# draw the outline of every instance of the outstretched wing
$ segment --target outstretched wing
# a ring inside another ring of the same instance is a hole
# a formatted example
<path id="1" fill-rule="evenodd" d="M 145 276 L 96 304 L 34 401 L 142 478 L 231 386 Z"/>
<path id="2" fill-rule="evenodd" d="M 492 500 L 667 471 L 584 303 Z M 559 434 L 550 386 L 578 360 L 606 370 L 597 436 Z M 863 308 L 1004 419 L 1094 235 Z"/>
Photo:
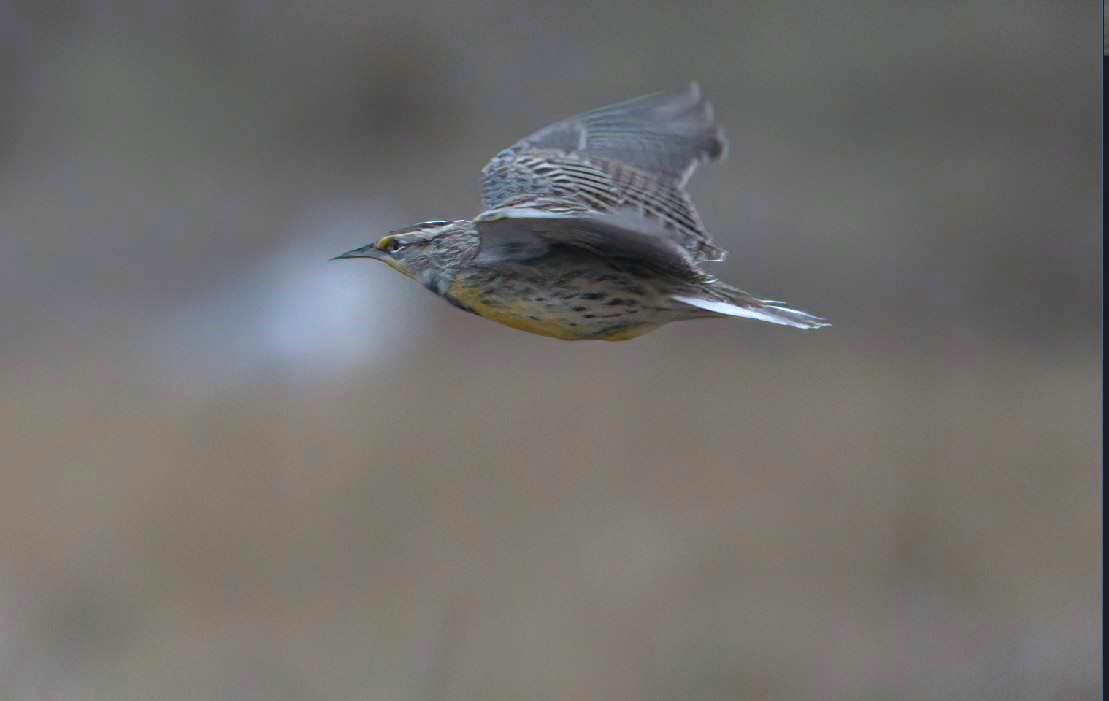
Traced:
<path id="1" fill-rule="evenodd" d="M 679 243 L 696 260 L 720 260 L 725 252 L 714 244 L 704 227 L 684 186 L 699 163 L 719 159 L 726 153 L 726 142 L 714 118 L 712 108 L 694 82 L 682 90 L 645 96 L 575 116 L 543 128 L 498 154 L 483 168 L 483 201 L 487 208 L 501 207 L 511 200 L 524 196 L 549 197 L 574 200 L 600 212 L 635 210 L 645 218 L 674 231 Z"/>
<path id="2" fill-rule="evenodd" d="M 684 186 L 698 163 L 720 159 L 726 153 L 726 141 L 714 118 L 712 106 L 702 95 L 698 84 L 692 83 L 683 89 L 644 96 L 594 110 L 551 124 L 522 139 L 508 150 L 522 151 L 548 149 L 623 163 L 657 179 L 679 187 Z"/>
<path id="3" fill-rule="evenodd" d="M 703 277 L 702 273 L 688 251 L 681 245 L 680 238 L 672 228 L 660 227 L 630 211 L 597 212 L 572 201 L 546 199 L 530 199 L 517 205 L 486 211 L 473 220 L 481 239 L 477 262 L 488 263 L 521 261 L 544 255 L 552 246 L 561 245 L 584 249 L 605 257 L 628 260 L 665 272 L 685 277 Z"/>

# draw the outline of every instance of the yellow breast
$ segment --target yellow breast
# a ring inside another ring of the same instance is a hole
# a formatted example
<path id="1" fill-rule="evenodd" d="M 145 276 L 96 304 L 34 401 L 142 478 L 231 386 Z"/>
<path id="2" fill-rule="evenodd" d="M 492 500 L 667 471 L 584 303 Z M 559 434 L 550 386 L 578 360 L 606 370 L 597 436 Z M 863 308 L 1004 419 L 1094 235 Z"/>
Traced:
<path id="1" fill-rule="evenodd" d="M 623 328 L 611 333 L 598 335 L 598 324 L 589 323 L 583 319 L 574 320 L 573 316 L 553 315 L 544 305 L 525 298 L 505 300 L 498 300 L 498 304 L 492 305 L 482 301 L 483 294 L 479 288 L 465 285 L 456 279 L 447 292 L 448 297 L 478 315 L 518 330 L 563 340 L 586 340 L 590 339 L 616 341 L 632 339 L 658 327 L 654 324 L 642 324 Z"/>

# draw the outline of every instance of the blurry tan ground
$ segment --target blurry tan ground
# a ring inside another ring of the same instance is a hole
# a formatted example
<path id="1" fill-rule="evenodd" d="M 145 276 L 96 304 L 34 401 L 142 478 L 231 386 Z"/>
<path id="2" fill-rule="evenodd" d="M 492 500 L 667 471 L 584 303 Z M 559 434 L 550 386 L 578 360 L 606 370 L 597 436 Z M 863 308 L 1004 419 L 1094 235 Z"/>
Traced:
<path id="1" fill-rule="evenodd" d="M 569 6 L 546 3 L 280 4 L 240 2 L 0 3 L 0 486 L 0 699 L 1074 699 L 1100 696 L 1100 281 L 1097 200 L 1096 8 L 1074 1 L 995 4 L 709 2 L 696 12 L 659 2 Z M 554 117 L 680 83 L 701 79 L 732 139 L 732 159 L 698 175 L 693 188 L 707 223 L 733 252 L 722 277 L 829 317 L 836 326 L 810 335 L 748 322 L 683 323 L 627 344 L 560 344 L 463 315 L 385 269 L 325 261 L 398 225 L 477 211 L 477 170 L 491 153 Z"/>

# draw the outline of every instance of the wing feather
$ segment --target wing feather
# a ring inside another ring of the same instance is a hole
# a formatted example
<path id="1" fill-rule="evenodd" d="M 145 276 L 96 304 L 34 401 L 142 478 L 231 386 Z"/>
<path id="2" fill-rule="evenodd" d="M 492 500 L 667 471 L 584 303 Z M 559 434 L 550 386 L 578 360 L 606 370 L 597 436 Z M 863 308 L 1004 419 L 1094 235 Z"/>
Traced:
<path id="1" fill-rule="evenodd" d="M 497 155 L 483 169 L 483 202 L 490 209 L 506 206 L 509 202 L 530 196 L 574 200 L 600 212 L 631 211 L 651 222 L 654 229 L 664 230 L 696 260 L 721 260 L 726 252 L 717 246 L 708 235 L 684 186 L 699 163 L 718 159 L 726 153 L 726 143 L 710 106 L 695 83 L 681 90 L 641 97 L 572 117 L 542 128 Z"/>
<path id="2" fill-rule="evenodd" d="M 508 207 L 486 211 L 474 219 L 481 241 L 477 261 L 483 263 L 519 261 L 545 254 L 552 246 L 561 245 L 579 248 L 606 257 L 633 261 L 661 271 L 685 277 L 703 277 L 703 273 L 672 231 L 655 225 L 631 212 L 623 211 L 603 213 L 588 210 L 573 202 L 540 199 L 529 206 Z"/>
<path id="3" fill-rule="evenodd" d="M 682 89 L 643 96 L 583 113 L 547 126 L 520 140 L 514 147 L 522 150 L 551 149 L 621 162 L 682 188 L 699 163 L 716 160 L 726 155 L 727 144 L 722 131 L 716 123 L 712 106 L 703 96 L 698 83 L 691 83 Z"/>

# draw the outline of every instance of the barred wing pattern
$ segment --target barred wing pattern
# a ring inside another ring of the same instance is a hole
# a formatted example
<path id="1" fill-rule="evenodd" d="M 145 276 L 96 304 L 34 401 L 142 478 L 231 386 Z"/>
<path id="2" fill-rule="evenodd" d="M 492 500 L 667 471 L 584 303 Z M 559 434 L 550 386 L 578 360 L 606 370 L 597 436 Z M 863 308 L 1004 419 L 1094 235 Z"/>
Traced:
<path id="1" fill-rule="evenodd" d="M 488 210 L 473 220 L 481 238 L 477 263 L 495 263 L 521 261 L 545 255 L 552 246 L 563 245 L 588 250 L 605 257 L 629 260 L 654 269 L 689 279 L 709 279 L 698 267 L 687 250 L 682 246 L 676 230 L 656 226 L 636 213 L 625 210 L 599 212 L 574 201 L 531 197 L 509 201 L 505 207 Z"/>
<path id="2" fill-rule="evenodd" d="M 713 117 L 713 111 L 695 83 L 682 90 L 638 98 L 569 118 L 541 129 L 498 154 L 483 168 L 483 202 L 487 209 L 503 208 L 508 202 L 531 196 L 576 201 L 599 213 L 622 212 L 621 216 L 636 215 L 649 221 L 637 227 L 645 231 L 672 231 L 673 237 L 695 261 L 721 260 L 725 254 L 709 237 L 684 186 L 699 163 L 720 159 L 726 151 L 726 142 Z"/>

